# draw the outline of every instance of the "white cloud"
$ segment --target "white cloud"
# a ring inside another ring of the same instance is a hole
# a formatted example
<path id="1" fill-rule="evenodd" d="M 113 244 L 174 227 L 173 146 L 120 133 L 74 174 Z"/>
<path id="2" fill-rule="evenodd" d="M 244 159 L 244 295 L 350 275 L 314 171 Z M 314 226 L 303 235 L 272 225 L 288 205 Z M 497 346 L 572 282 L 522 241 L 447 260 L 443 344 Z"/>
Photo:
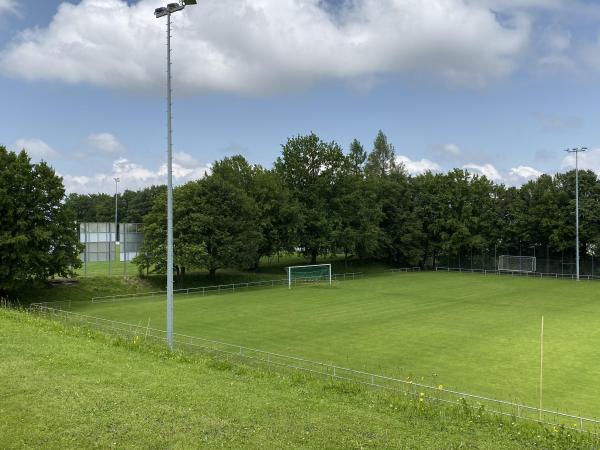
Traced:
<path id="1" fill-rule="evenodd" d="M 529 181 L 534 180 L 540 177 L 543 173 L 538 170 L 528 166 L 518 166 L 509 170 L 506 180 L 509 184 L 514 185 L 521 185 Z"/>
<path id="2" fill-rule="evenodd" d="M 509 169 L 508 172 L 504 175 L 493 165 L 489 163 L 485 164 L 468 164 L 463 166 L 463 169 L 467 170 L 468 172 L 484 176 L 488 179 L 497 183 L 502 183 L 514 186 L 519 186 L 531 180 L 535 180 L 544 173 L 532 167 L 522 165 Z"/>
<path id="3" fill-rule="evenodd" d="M 41 139 L 33 138 L 25 138 L 23 139 L 19 139 L 14 143 L 14 148 L 17 152 L 25 149 L 27 153 L 32 159 L 37 160 L 43 159 L 43 160 L 47 161 L 52 158 L 57 158 L 61 156 L 59 152 L 54 149 Z"/>
<path id="4" fill-rule="evenodd" d="M 491 164 L 485 164 L 481 165 L 475 164 L 468 164 L 463 166 L 463 169 L 476 174 L 482 175 L 492 181 L 499 182 L 503 180 L 503 178 L 498 170 Z"/>
<path id="5" fill-rule="evenodd" d="M 600 147 L 595 149 L 591 149 L 584 153 L 579 153 L 579 168 L 585 170 L 591 170 L 600 175 Z M 576 165 L 575 156 L 574 154 L 569 154 L 563 159 L 562 166 L 563 170 L 567 170 L 574 169 Z"/>
<path id="6" fill-rule="evenodd" d="M 441 166 L 434 162 L 427 159 L 415 160 L 414 161 L 407 157 L 401 155 L 396 158 L 396 162 L 403 164 L 403 165 L 410 175 L 419 175 L 423 174 L 427 172 L 437 172 L 441 171 Z"/>
<path id="7" fill-rule="evenodd" d="M 212 91 L 258 94 L 300 89 L 319 81 L 332 79 L 352 81 L 367 80 L 385 74 L 414 73 L 454 83 L 481 85 L 510 74 L 529 42 L 530 24 L 525 13 L 504 14 L 502 21 L 485 3 L 460 0 L 357 0 L 345 2 L 333 13 L 322 6 L 322 0 L 207 0 L 174 16 L 174 70 L 176 90 L 191 93 Z M 164 4 L 157 0 L 141 0 L 130 5 L 122 0 L 83 0 L 78 4 L 62 3 L 48 27 L 27 29 L 0 54 L 0 64 L 14 76 L 30 79 L 48 79 L 133 90 L 160 91 L 164 88 L 164 20 L 158 21 L 152 15 L 153 8 Z"/>
<path id="8" fill-rule="evenodd" d="M 88 136 L 85 141 L 88 146 L 93 150 L 111 154 L 118 153 L 123 150 L 123 146 L 115 136 L 109 133 L 95 133 Z"/>
<path id="9" fill-rule="evenodd" d="M 99 173 L 91 176 L 69 175 L 71 174 L 62 175 L 67 192 L 88 193 L 104 192 L 109 193 L 114 192 L 114 177 L 120 177 L 119 187 L 121 191 L 126 189 L 135 190 L 151 185 L 166 184 L 167 169 L 165 164 L 154 170 L 148 168 L 124 158 L 119 158 L 113 162 L 111 173 Z M 200 178 L 211 171 L 211 165 L 203 165 L 187 153 L 175 153 L 173 160 L 173 178 L 176 185 Z"/>
<path id="10" fill-rule="evenodd" d="M 443 146 L 442 145 L 441 151 L 449 155 L 454 156 L 458 156 L 462 153 L 460 148 L 457 145 L 453 144 L 447 144 Z"/>
<path id="11" fill-rule="evenodd" d="M 15 0 L 0 0 L 0 15 L 6 13 L 18 14 L 17 13 L 17 4 Z"/>

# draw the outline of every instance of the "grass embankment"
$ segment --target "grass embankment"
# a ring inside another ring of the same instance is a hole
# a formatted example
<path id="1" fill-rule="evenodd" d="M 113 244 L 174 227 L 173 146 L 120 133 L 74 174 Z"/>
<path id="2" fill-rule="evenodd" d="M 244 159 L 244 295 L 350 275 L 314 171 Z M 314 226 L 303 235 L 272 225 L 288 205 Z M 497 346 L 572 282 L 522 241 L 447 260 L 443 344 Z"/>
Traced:
<path id="1" fill-rule="evenodd" d="M 314 448 L 507 449 L 554 449 L 597 448 L 598 442 L 591 436 L 528 424 L 516 424 L 461 407 L 434 405 L 347 385 L 331 384 L 292 374 L 278 374 L 206 358 L 164 353 L 136 342 L 112 339 L 83 329 L 71 328 L 20 312 L 0 309 L 0 341 L 2 345 L 0 368 L 0 447 L 5 448 Z"/>
<path id="2" fill-rule="evenodd" d="M 175 301 L 175 331 L 181 334 L 203 337 L 269 351 L 412 380 L 432 385 L 534 406 L 539 404 L 540 328 L 541 317 L 545 315 L 544 405 L 547 409 L 591 417 L 600 417 L 600 390 L 597 377 L 600 366 L 600 292 L 597 284 L 549 279 L 533 279 L 449 273 L 424 272 L 405 274 L 388 274 L 339 283 L 334 285 L 302 286 L 289 290 L 285 288 L 264 288 L 205 297 L 178 295 Z M 76 303 L 72 308 L 77 312 L 124 322 L 164 329 L 165 321 L 164 299 L 155 297 L 107 304 Z"/>

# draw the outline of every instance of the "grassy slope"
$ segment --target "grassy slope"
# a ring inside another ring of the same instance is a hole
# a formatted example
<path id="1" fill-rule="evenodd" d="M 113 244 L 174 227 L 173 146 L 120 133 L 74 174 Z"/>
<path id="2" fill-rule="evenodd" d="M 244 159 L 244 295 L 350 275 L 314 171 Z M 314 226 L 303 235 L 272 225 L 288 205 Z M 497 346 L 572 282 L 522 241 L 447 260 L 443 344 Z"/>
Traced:
<path id="1" fill-rule="evenodd" d="M 181 356 L 168 356 L 132 343 L 124 343 L 31 317 L 24 313 L 0 309 L 0 341 L 2 345 L 2 359 L 0 365 L 0 448 L 198 448 L 382 448 L 439 449 L 594 448 L 598 443 L 576 433 L 572 436 L 563 431 L 549 431 L 535 425 L 515 425 L 485 416 L 468 415 L 458 409 L 416 403 L 382 394 L 297 377 L 278 375 L 207 359 L 187 359 Z"/>
<path id="2" fill-rule="evenodd" d="M 541 316 L 545 315 L 545 407 L 590 416 L 600 416 L 600 389 L 597 382 L 597 374 L 600 367 L 600 295 L 596 284 L 556 280 L 547 280 L 438 273 L 416 273 L 387 275 L 338 284 L 332 288 L 325 286 L 302 287 L 291 291 L 282 288 L 264 289 L 219 296 L 180 298 L 176 300 L 176 329 L 179 333 L 204 337 L 374 372 L 415 379 L 464 391 L 535 405 L 538 399 L 539 355 L 539 328 Z M 83 303 L 74 306 L 77 311 L 121 321 L 164 328 L 164 301 L 155 299 L 102 305 Z"/>

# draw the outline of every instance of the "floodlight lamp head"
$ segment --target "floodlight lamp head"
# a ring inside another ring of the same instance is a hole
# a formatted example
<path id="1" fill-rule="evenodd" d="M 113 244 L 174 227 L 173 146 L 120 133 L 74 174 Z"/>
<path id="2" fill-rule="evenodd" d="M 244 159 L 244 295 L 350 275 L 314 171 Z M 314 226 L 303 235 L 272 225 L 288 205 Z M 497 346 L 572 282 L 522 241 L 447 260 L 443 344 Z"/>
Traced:
<path id="1" fill-rule="evenodd" d="M 158 18 L 162 17 L 168 14 L 170 12 L 164 7 L 158 7 L 160 8 L 156 8 L 154 12 L 155 17 Z"/>
<path id="2" fill-rule="evenodd" d="M 173 13 L 181 10 L 185 8 L 185 4 L 174 3 L 170 3 L 166 5 L 169 13 Z"/>

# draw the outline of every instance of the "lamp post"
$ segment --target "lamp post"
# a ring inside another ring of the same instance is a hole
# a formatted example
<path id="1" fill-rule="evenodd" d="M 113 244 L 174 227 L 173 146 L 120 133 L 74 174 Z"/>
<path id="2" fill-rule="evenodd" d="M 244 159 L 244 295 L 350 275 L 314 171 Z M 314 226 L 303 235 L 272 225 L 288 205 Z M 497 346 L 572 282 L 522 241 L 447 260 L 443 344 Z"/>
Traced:
<path id="1" fill-rule="evenodd" d="M 119 241 L 118 236 L 119 236 L 118 229 L 118 183 L 120 182 L 120 178 L 116 177 L 114 178 L 115 184 L 115 268 L 117 265 L 118 254 L 117 249 L 117 245 L 119 245 Z"/>
<path id="2" fill-rule="evenodd" d="M 578 154 L 589 150 L 585 147 L 580 147 L 582 148 L 567 149 L 566 152 L 571 154 L 575 153 L 576 173 L 576 236 L 576 278 L 578 282 L 580 279 L 580 271 L 579 238 L 579 197 L 578 162 Z"/>
<path id="3" fill-rule="evenodd" d="M 172 97 L 171 74 L 171 14 L 183 10 L 186 6 L 196 4 L 197 0 L 180 0 L 179 3 L 170 3 L 163 7 L 156 8 L 153 15 L 157 18 L 167 17 L 167 167 L 168 171 L 167 182 L 167 343 L 170 350 L 173 350 L 173 258 L 173 197 L 172 174 Z"/>

